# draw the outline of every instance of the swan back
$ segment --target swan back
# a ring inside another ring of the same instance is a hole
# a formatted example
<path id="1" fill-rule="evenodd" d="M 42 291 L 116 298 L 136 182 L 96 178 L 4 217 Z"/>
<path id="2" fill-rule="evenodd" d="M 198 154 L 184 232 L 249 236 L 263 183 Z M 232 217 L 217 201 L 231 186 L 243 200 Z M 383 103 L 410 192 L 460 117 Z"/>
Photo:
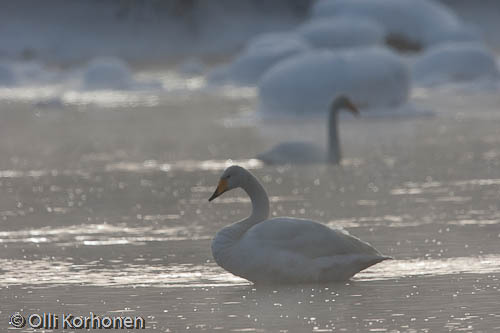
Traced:
<path id="1" fill-rule="evenodd" d="M 325 161 L 325 150 L 320 147 L 311 143 L 305 142 L 285 142 L 279 144 L 267 152 L 257 155 L 257 158 L 268 164 L 282 164 L 293 163 L 297 164 L 318 163 Z"/>

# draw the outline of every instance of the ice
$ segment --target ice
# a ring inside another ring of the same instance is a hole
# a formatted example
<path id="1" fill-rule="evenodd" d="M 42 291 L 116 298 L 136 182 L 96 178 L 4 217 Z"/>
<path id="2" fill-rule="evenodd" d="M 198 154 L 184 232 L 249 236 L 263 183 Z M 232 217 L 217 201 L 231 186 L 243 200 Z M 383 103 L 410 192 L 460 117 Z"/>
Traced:
<path id="1" fill-rule="evenodd" d="M 398 106 L 403 104 L 407 101 L 410 85 L 410 78 L 408 66 L 398 55 L 384 48 L 375 47 L 373 48 L 357 49 L 333 52 L 329 50 L 319 50 L 306 53 L 281 62 L 264 75 L 259 85 L 260 109 L 265 113 L 295 113 L 302 114 L 309 113 L 326 112 L 328 105 L 337 94 L 344 93 L 351 97 L 359 107 L 377 107 Z"/>

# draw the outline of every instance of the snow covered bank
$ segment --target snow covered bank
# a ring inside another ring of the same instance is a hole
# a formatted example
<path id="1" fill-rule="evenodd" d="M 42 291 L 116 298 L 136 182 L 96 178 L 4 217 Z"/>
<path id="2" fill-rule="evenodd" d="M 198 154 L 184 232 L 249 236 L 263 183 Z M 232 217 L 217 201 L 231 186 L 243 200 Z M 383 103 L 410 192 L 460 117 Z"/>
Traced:
<path id="1" fill-rule="evenodd" d="M 335 19 L 328 18 L 310 21 L 300 26 L 294 31 L 288 32 L 266 33 L 253 38 L 246 45 L 244 50 L 228 65 L 216 68 L 209 76 L 209 81 L 213 83 L 233 83 L 247 85 L 255 85 L 264 73 L 280 62 L 291 57 L 315 48 L 326 48 L 337 49 L 370 46 L 384 43 L 384 32 L 382 26 L 373 20 L 360 17 L 346 17 Z"/>
<path id="2" fill-rule="evenodd" d="M 325 0 L 316 2 L 312 10 L 312 18 L 319 18 L 351 15 L 367 17 L 375 20 L 385 28 L 387 34 L 386 38 L 395 40 L 399 39 L 409 44 L 416 44 L 424 47 L 446 41 L 469 41 L 479 39 L 478 34 L 472 29 L 462 23 L 452 11 L 440 3 L 429 0 Z"/>
<path id="3" fill-rule="evenodd" d="M 54 63 L 81 63 L 98 56 L 118 56 L 128 61 L 141 62 L 163 62 L 181 59 L 186 56 L 198 55 L 205 56 L 220 56 L 236 50 L 248 39 L 257 34 L 271 31 L 288 29 L 299 23 L 307 12 L 308 0 L 273 0 L 249 0 L 189 1 L 185 0 L 167 1 L 103 1 L 97 0 L 75 1 L 58 0 L 42 1 L 18 0 L 14 2 L 3 2 L 0 14 L 2 25 L 0 32 L 0 54 L 1 58 L 20 59 L 34 59 L 48 61 Z"/>
<path id="4" fill-rule="evenodd" d="M 429 50 L 418 57 L 412 68 L 412 76 L 419 84 L 435 84 L 471 80 L 484 77 L 497 78 L 499 73 L 496 64 L 494 54 L 479 43 L 446 43 L 430 48 Z"/>
<path id="5" fill-rule="evenodd" d="M 276 65 L 262 77 L 259 85 L 260 111 L 267 113 L 296 113 L 301 114 L 326 112 L 330 102 L 337 94 L 344 93 L 351 97 L 356 104 L 361 107 L 373 107 L 396 106 L 403 104 L 407 101 L 410 85 L 410 79 L 409 70 L 405 62 L 396 54 L 386 49 L 377 47 L 333 52 L 325 50 L 313 51 L 288 59 Z"/>

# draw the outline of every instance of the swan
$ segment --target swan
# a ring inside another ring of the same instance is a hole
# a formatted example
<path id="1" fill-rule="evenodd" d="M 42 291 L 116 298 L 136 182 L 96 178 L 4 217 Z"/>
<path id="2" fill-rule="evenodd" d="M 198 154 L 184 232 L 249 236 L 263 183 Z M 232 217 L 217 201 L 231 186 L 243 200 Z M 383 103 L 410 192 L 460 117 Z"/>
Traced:
<path id="1" fill-rule="evenodd" d="M 328 152 L 326 152 L 320 147 L 314 144 L 305 142 L 289 142 L 279 144 L 267 152 L 255 156 L 266 164 L 299 164 L 328 162 L 332 164 L 336 164 L 340 163 L 341 157 L 341 153 L 338 134 L 338 112 L 344 108 L 357 116 L 359 112 L 357 108 L 346 95 L 341 94 L 333 100 L 330 106 L 328 129 Z"/>
<path id="2" fill-rule="evenodd" d="M 212 254 L 217 264 L 233 274 L 255 283 L 315 283 L 341 281 L 348 279 L 363 269 L 390 258 L 383 255 L 370 245 L 342 230 L 336 230 L 314 221 L 289 217 L 269 218 L 269 201 L 266 191 L 256 177 L 243 167 L 232 165 L 223 172 L 216 189 L 209 201 L 213 200 L 231 189 L 241 188 L 250 196 L 253 211 L 249 217 L 225 227 L 218 231 L 211 244 Z"/>

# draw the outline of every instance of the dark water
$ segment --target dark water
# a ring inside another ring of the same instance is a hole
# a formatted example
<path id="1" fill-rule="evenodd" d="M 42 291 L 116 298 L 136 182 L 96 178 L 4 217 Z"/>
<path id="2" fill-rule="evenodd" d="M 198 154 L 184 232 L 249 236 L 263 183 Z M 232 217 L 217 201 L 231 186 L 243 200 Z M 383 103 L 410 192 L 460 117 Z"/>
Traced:
<path id="1" fill-rule="evenodd" d="M 498 96 L 472 94 L 462 98 L 453 94 L 417 91 L 413 103 L 436 110 L 434 117 L 365 117 L 342 120 L 341 133 L 345 158 L 343 166 L 333 167 L 323 165 L 268 167 L 251 158 L 287 135 L 323 141 L 323 123 L 311 121 L 307 131 L 284 131 L 279 122 L 263 122 L 247 116 L 254 106 L 253 98 L 204 95 L 169 97 L 155 105 L 104 109 L 89 107 L 37 108 L 21 102 L 4 103 L 0 111 L 0 169 L 0 325 L 4 331 L 12 314 L 59 313 L 143 316 L 148 330 L 175 331 L 295 332 L 356 331 L 390 332 L 491 331 L 500 329 L 498 302 L 500 287 L 500 215 L 498 207 L 500 188 L 500 117 L 497 110 Z M 249 199 L 238 189 L 209 204 L 207 200 L 224 168 L 233 163 L 245 165 L 261 179 L 271 198 L 272 214 L 312 218 L 333 227 L 342 227 L 396 259 L 376 265 L 343 284 L 257 287 L 222 270 L 212 261 L 209 242 L 217 230 L 249 213 Z"/>

